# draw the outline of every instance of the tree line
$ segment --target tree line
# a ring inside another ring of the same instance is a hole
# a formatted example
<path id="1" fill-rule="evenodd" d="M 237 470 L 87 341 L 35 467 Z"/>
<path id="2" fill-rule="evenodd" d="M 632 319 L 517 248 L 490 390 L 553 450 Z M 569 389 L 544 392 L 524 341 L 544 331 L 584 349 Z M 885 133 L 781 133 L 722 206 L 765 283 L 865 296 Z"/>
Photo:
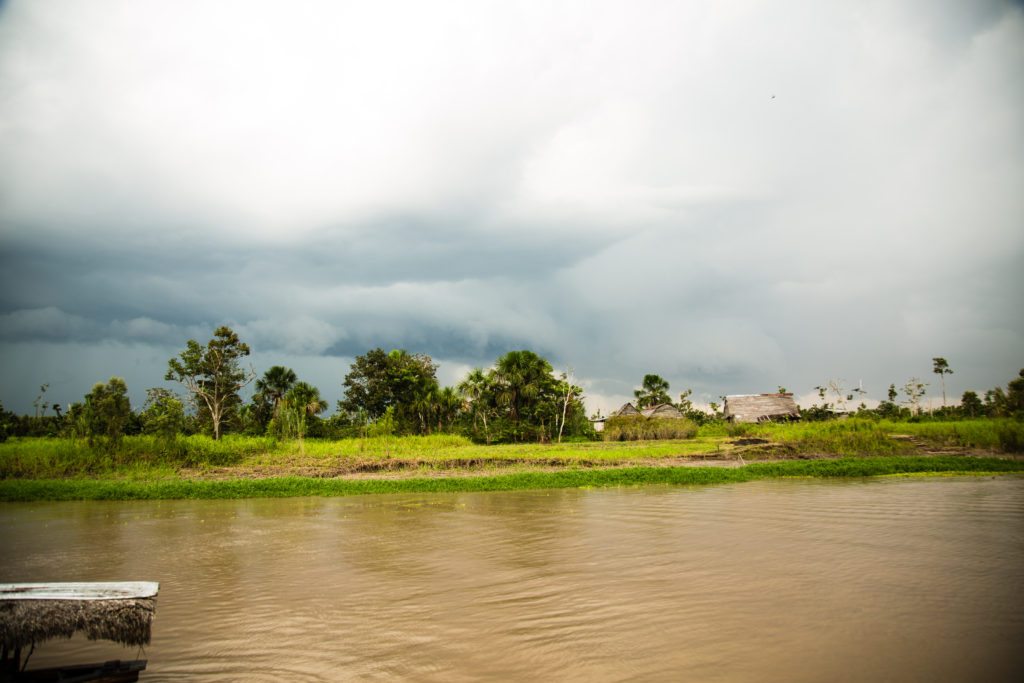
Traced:
<path id="1" fill-rule="evenodd" d="M 132 411 L 125 382 L 117 377 L 95 385 L 82 401 L 71 404 L 65 415 L 57 403 L 52 406 L 55 415 L 46 416 L 45 384 L 36 403 L 36 416 L 17 416 L 0 409 L 0 435 L 57 435 L 86 438 L 92 443 L 115 444 L 124 435 L 151 434 L 166 438 L 204 432 L 217 439 L 227 432 L 287 438 L 338 438 L 362 436 L 458 433 L 484 443 L 586 439 L 596 436 L 584 408 L 582 388 L 573 383 L 570 372 L 556 376 L 550 362 L 530 350 L 511 351 L 499 357 L 490 369 L 475 368 L 455 387 L 441 387 L 436 375 L 437 365 L 429 355 L 377 348 L 356 357 L 343 381 L 344 394 L 331 418 L 322 416 L 328 407 L 316 386 L 301 380 L 291 368 L 273 365 L 260 376 L 242 363 L 251 350 L 232 329 L 222 325 L 205 345 L 190 339 L 181 353 L 169 360 L 165 380 L 179 383 L 185 396 L 161 387 L 149 388 L 141 411 Z M 248 403 L 242 399 L 241 390 L 254 382 L 254 391 Z"/>
<path id="2" fill-rule="evenodd" d="M 323 417 L 328 405 L 315 385 L 299 379 L 293 369 L 275 365 L 259 376 L 241 363 L 251 350 L 231 328 L 222 325 L 205 345 L 189 339 L 184 350 L 169 360 L 165 380 L 180 384 L 184 397 L 163 387 L 149 388 L 142 410 L 132 411 L 125 382 L 116 376 L 94 388 L 66 410 L 45 400 L 46 384 L 34 402 L 35 416 L 18 416 L 0 407 L 0 437 L 43 435 L 87 438 L 91 443 L 114 444 L 124 435 L 149 434 L 165 438 L 204 432 L 217 440 L 226 432 L 298 439 L 393 435 L 462 434 L 482 443 L 592 439 L 597 436 L 585 411 L 583 391 L 568 371 L 556 375 L 549 361 L 529 350 L 511 351 L 499 357 L 489 369 L 475 368 L 455 387 L 442 387 L 436 379 L 437 364 L 426 354 L 376 348 L 356 357 L 343 381 L 344 394 L 331 417 Z M 975 391 L 965 391 L 958 406 L 945 406 L 945 376 L 953 372 L 945 358 L 933 358 L 934 372 L 942 381 L 943 407 L 930 415 L 941 418 L 1024 417 L 1024 370 L 1004 388 L 996 387 L 979 396 Z M 668 381 L 656 374 L 646 374 L 634 395 L 638 410 L 670 403 L 698 425 L 722 418 L 719 403 L 711 402 L 709 413 L 693 405 L 689 388 L 673 402 Z M 855 414 L 866 418 L 919 419 L 927 383 L 913 377 L 899 389 L 891 383 L 886 400 L 870 410 L 862 402 Z M 827 419 L 850 412 L 848 404 L 866 393 L 861 386 L 848 391 L 841 380 L 830 380 L 817 388 L 821 402 L 801 411 L 804 419 Z M 248 403 L 242 399 L 240 391 L 254 382 L 254 391 Z"/>

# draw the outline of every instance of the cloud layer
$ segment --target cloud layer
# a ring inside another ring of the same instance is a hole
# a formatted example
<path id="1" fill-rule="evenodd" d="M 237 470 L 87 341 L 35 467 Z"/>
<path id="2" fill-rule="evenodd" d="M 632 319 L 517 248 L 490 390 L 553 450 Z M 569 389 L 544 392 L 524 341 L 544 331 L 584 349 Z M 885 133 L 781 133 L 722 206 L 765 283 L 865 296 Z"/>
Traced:
<path id="1" fill-rule="evenodd" d="M 864 384 L 877 399 L 890 383 L 929 374 L 932 355 L 950 359 L 953 392 L 1003 383 L 1023 364 L 1020 265 L 1024 247 L 1024 88 L 1024 12 L 1008 3 L 782 3 L 363 3 L 135 2 L 8 2 L 0 11 L 0 358 L 3 404 L 26 410 L 36 385 L 50 380 L 75 401 L 97 379 L 134 372 L 133 396 L 160 382 L 169 354 L 227 322 L 265 359 L 302 366 L 333 400 L 351 357 L 377 345 L 430 353 L 450 377 L 514 348 L 532 348 L 574 371 L 605 410 L 630 394 L 645 372 L 656 372 L 705 399 L 784 386 L 802 393 L 833 376 Z"/>

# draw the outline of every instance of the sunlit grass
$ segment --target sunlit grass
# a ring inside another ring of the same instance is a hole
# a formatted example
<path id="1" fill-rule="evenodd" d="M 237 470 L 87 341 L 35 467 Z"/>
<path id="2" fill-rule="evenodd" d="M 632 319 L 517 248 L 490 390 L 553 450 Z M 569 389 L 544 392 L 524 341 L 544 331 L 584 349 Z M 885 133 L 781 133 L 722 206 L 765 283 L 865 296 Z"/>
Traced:
<path id="1" fill-rule="evenodd" d="M 509 466 L 516 464 L 559 466 L 643 463 L 649 460 L 683 457 L 723 455 L 734 449 L 736 437 L 756 437 L 769 441 L 766 448 L 750 458 L 780 455 L 882 456 L 915 454 L 920 446 L 931 448 L 957 447 L 990 452 L 1019 452 L 1024 449 L 1024 423 L 1012 420 L 981 420 L 954 422 L 898 422 L 850 419 L 825 422 L 735 425 L 717 424 L 702 427 L 693 439 L 644 441 L 482 445 L 456 435 L 385 437 L 303 441 L 229 435 L 218 441 L 199 435 L 164 440 L 149 436 L 126 437 L 113 449 L 91 446 L 83 439 L 16 438 L 0 444 L 0 479 L 119 478 L 138 480 L 172 478 L 187 470 L 225 469 L 228 477 L 235 468 L 298 468 L 373 469 L 375 462 L 390 468 L 396 462 L 405 470 L 419 467 L 480 469 L 491 464 Z"/>
<path id="2" fill-rule="evenodd" d="M 83 479 L 47 480 L 0 480 L 0 501 L 190 499 L 223 499 L 310 496 L 341 496 L 398 493 L 497 491 L 555 488 L 587 488 L 648 485 L 652 484 L 683 485 L 717 484 L 789 477 L 848 478 L 935 473 L 973 473 L 1000 474 L 1024 472 L 1024 461 L 989 458 L 930 457 L 875 457 L 806 461 L 790 461 L 752 464 L 738 468 L 688 467 L 639 467 L 615 469 L 567 469 L 545 472 L 519 472 L 499 476 L 353 480 L 291 477 L 267 479 L 234 479 L 223 481 L 138 481 Z"/>

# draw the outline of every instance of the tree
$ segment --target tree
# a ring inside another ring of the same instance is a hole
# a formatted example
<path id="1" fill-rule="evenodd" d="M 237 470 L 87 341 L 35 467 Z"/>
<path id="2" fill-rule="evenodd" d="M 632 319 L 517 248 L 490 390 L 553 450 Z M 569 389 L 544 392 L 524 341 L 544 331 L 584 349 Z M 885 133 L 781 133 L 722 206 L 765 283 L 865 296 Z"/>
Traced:
<path id="1" fill-rule="evenodd" d="M 113 377 L 106 383 L 97 383 L 85 397 L 84 406 L 84 418 L 90 443 L 100 440 L 109 448 L 116 446 L 124 435 L 125 429 L 131 417 L 131 410 L 125 381 L 118 377 Z"/>
<path id="2" fill-rule="evenodd" d="M 1019 371 L 1018 377 L 1010 381 L 1007 386 L 1007 391 L 1005 397 L 1007 409 L 1010 415 L 1016 416 L 1020 416 L 1024 415 L 1024 368 Z"/>
<path id="3" fill-rule="evenodd" d="M 528 350 L 509 351 L 499 358 L 489 376 L 493 389 L 496 405 L 506 410 L 512 424 L 514 440 L 521 440 L 525 434 L 524 425 L 531 427 L 543 427 L 544 418 L 543 411 L 538 410 L 552 391 L 555 383 L 552 373 L 552 367 L 547 360 Z"/>
<path id="4" fill-rule="evenodd" d="M 921 411 L 920 406 L 920 400 L 925 394 L 927 384 L 915 377 L 911 377 L 903 387 L 903 392 L 907 397 L 907 402 L 910 407 L 912 414 L 919 415 Z"/>
<path id="5" fill-rule="evenodd" d="M 581 388 L 574 385 L 572 369 L 570 368 L 566 373 L 562 373 L 559 385 L 559 394 L 562 398 L 561 419 L 559 425 L 557 441 L 561 443 L 569 407 L 573 400 L 582 393 Z"/>
<path id="6" fill-rule="evenodd" d="M 147 398 L 140 416 L 144 433 L 153 434 L 165 440 L 170 440 L 183 430 L 186 421 L 184 404 L 176 394 L 164 388 L 149 388 L 147 392 Z"/>
<path id="7" fill-rule="evenodd" d="M 277 415 L 274 419 L 283 436 L 292 436 L 302 440 L 307 432 L 308 420 L 316 417 L 327 408 L 327 402 L 321 399 L 319 389 L 311 384 L 304 382 L 296 382 L 292 388 L 282 397 Z"/>
<path id="8" fill-rule="evenodd" d="M 459 393 L 468 404 L 473 421 L 473 427 L 475 432 L 478 419 L 482 419 L 485 441 L 490 444 L 490 435 L 488 429 L 487 417 L 490 410 L 490 403 L 493 399 L 489 377 L 481 368 L 474 368 L 456 388 Z"/>
<path id="9" fill-rule="evenodd" d="M 637 409 L 641 409 L 652 407 L 666 403 L 671 403 L 671 399 L 668 392 L 670 387 L 669 382 L 658 375 L 654 374 L 646 374 L 643 379 L 641 388 L 634 391 L 635 398 L 637 399 Z"/>
<path id="10" fill-rule="evenodd" d="M 976 392 L 972 391 L 965 391 L 962 396 L 961 401 L 961 409 L 964 414 L 972 418 L 982 414 L 984 407 L 981 400 Z"/>
<path id="11" fill-rule="evenodd" d="M 282 366 L 273 366 L 265 372 L 263 377 L 256 381 L 255 386 L 256 391 L 272 405 L 273 415 L 276 416 L 281 402 L 289 391 L 297 382 L 297 375 L 292 369 Z"/>
<path id="12" fill-rule="evenodd" d="M 936 357 L 932 359 L 933 361 L 933 373 L 939 375 L 941 381 L 943 401 L 943 408 L 946 408 L 946 394 L 944 380 L 945 375 L 949 374 L 953 374 L 953 370 L 948 367 L 948 363 L 946 359 L 941 357 Z"/>
<path id="13" fill-rule="evenodd" d="M 221 427 L 227 410 L 239 403 L 238 391 L 254 379 L 255 374 L 240 367 L 239 359 L 250 354 L 249 346 L 241 341 L 236 333 L 226 326 L 221 326 L 215 330 L 213 338 L 204 347 L 194 340 L 188 340 L 186 349 L 177 357 L 169 360 L 165 380 L 179 382 L 191 393 L 198 406 L 206 408 L 212 424 L 213 438 L 218 441 L 221 436 Z"/>
<path id="14" fill-rule="evenodd" d="M 464 405 L 456 389 L 449 387 L 435 389 L 432 395 L 432 413 L 436 420 L 438 432 L 451 431 L 451 427 L 457 418 Z"/>
<path id="15" fill-rule="evenodd" d="M 361 356 L 357 356 L 344 380 L 345 397 L 338 404 L 339 411 L 352 415 L 364 414 L 371 422 L 381 418 L 389 407 L 394 408 L 394 418 L 400 429 L 425 431 L 429 414 L 430 396 L 437 388 L 436 371 L 437 367 L 429 356 L 422 354 L 411 354 L 404 350 L 396 349 L 386 353 L 379 347 Z"/>

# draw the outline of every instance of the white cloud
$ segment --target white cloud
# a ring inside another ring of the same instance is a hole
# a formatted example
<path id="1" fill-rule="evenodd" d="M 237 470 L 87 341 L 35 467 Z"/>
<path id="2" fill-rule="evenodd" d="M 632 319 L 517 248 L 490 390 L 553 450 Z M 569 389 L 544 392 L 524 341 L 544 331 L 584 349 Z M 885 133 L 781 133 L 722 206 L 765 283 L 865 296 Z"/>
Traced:
<path id="1" fill-rule="evenodd" d="M 930 356 L 947 355 L 963 388 L 995 385 L 1019 366 L 1020 310 L 1024 148 L 1024 12 L 999 2 L 824 3 L 794 2 L 593 3 L 389 2 L 368 4 L 106 0 L 90 2 L 8 1 L 0 14 L 0 333 L 8 340 L 132 340 L 174 348 L 230 322 L 259 353 L 306 359 L 325 354 L 346 358 L 379 344 L 432 353 L 449 375 L 514 347 L 533 347 L 592 382 L 593 396 L 628 397 L 644 372 L 656 372 L 708 401 L 723 393 L 771 390 L 780 382 L 800 392 L 832 376 L 862 376 L 873 390 L 927 369 Z"/>

